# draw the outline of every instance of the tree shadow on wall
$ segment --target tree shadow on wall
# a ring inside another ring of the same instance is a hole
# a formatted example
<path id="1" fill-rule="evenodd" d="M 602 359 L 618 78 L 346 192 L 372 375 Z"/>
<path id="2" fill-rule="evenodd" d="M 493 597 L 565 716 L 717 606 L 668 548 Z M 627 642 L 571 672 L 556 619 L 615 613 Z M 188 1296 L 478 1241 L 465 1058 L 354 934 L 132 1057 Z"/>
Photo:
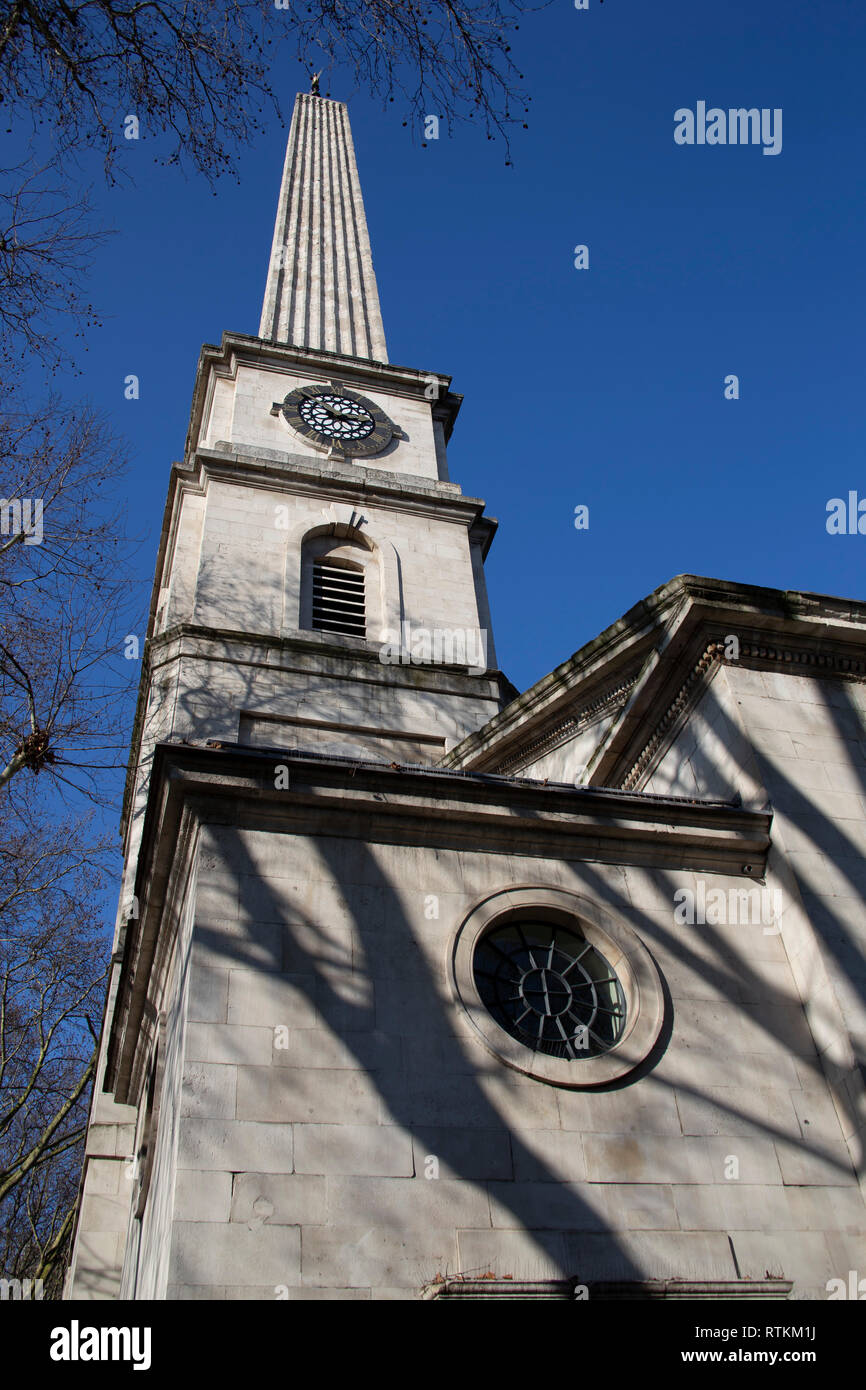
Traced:
<path id="1" fill-rule="evenodd" d="M 374 1092 L 379 1099 L 377 1122 L 411 1135 L 418 1211 L 405 1184 L 394 1202 L 388 1200 L 386 1176 L 379 1183 L 361 1177 L 367 1160 L 363 1151 L 349 1152 L 337 1167 L 354 1176 L 341 1187 L 343 1205 L 329 1217 L 332 1227 L 361 1233 L 360 1247 L 381 1251 L 369 1261 L 367 1286 L 423 1285 L 439 1276 L 495 1274 L 500 1277 L 638 1280 L 643 1273 L 603 1216 L 543 1158 L 547 1130 L 558 1130 L 558 1088 L 517 1076 L 456 1030 L 453 1005 L 443 997 L 396 892 L 365 843 L 317 836 L 315 843 L 328 876 L 338 888 L 350 920 L 351 955 L 297 902 L 290 905 L 261 873 L 241 834 L 220 826 L 220 845 L 236 870 L 241 903 L 248 884 L 257 883 L 254 934 L 268 921 L 281 924 L 286 1002 L 281 1017 L 259 1020 L 260 1026 L 292 1028 L 292 991 L 301 991 L 348 1055 L 343 1075 L 361 1074 L 360 1102 Z M 241 1118 L 264 1118 L 276 1096 L 285 1095 L 289 1112 L 297 1116 L 301 1090 L 309 1100 L 307 1124 L 335 1123 L 331 1109 L 321 1105 L 327 1068 L 271 1064 L 250 1081 L 269 1090 L 260 1116 L 254 1099 Z M 196 926 L 195 934 L 213 963 L 250 969 L 249 943 L 214 928 Z M 520 1104 L 542 1131 L 536 1148 L 506 1120 L 502 1111 Z M 350 1094 L 344 1119 L 349 1150 L 368 1137 L 352 1129 Z M 461 1202 L 449 1178 L 479 1195 Z M 411 1282 L 393 1274 L 394 1263 L 412 1268 Z M 438 1163 L 439 1181 L 424 1178 L 431 1158 Z M 380 1247 L 370 1229 L 389 1233 Z M 272 1090 L 275 1072 L 283 1073 L 276 1091 Z M 421 1247 L 417 1258 L 411 1256 L 413 1240 Z M 581 1137 L 569 1136 L 580 1154 Z"/>

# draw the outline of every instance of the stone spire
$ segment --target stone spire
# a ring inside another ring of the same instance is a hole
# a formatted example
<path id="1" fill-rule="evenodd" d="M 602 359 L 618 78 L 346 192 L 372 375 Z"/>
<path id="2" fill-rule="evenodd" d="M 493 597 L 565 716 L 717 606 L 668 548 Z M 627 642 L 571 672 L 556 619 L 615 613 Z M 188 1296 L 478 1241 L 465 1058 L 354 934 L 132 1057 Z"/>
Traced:
<path id="1" fill-rule="evenodd" d="M 273 341 L 387 362 L 387 352 L 362 196 L 346 105 L 310 94 L 297 95 L 285 161 L 259 336 Z"/>

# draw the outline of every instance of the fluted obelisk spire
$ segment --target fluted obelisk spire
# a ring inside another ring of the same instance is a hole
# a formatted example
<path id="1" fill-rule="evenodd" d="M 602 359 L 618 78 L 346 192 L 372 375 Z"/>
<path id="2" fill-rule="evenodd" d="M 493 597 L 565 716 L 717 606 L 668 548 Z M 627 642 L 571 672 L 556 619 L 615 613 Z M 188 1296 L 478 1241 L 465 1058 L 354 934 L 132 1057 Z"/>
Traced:
<path id="1" fill-rule="evenodd" d="M 346 105 L 311 94 L 297 95 L 285 161 L 259 336 L 273 341 L 387 362 L 387 352 L 363 202 Z"/>

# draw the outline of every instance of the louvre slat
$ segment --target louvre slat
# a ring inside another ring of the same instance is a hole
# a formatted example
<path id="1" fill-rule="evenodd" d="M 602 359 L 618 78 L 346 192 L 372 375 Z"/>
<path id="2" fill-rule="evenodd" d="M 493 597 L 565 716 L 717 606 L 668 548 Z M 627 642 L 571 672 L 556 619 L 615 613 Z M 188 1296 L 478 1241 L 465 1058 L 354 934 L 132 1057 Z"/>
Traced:
<path id="1" fill-rule="evenodd" d="M 338 606 L 324 606 L 314 605 L 314 612 L 323 618 L 334 620 L 339 619 L 363 624 L 365 616 L 363 611 L 344 609 Z"/>
<path id="2" fill-rule="evenodd" d="M 363 600 L 359 601 L 354 599 L 348 600 L 337 598 L 333 596 L 314 596 L 314 607 L 320 607 L 341 610 L 363 615 L 364 609 Z"/>
<path id="3" fill-rule="evenodd" d="M 331 566 L 315 566 L 316 573 L 332 576 L 336 576 L 340 578 L 357 582 L 363 582 L 363 573 L 349 570 L 341 567 Z"/>
<path id="4" fill-rule="evenodd" d="M 324 585 L 315 585 L 313 594 L 331 595 L 341 598 L 363 601 L 363 591 L 355 587 Z"/>
<path id="5" fill-rule="evenodd" d="M 340 575 L 328 575 L 316 574 L 314 582 L 325 585 L 333 585 L 342 588 L 350 588 L 354 589 L 363 588 L 363 581 L 359 582 L 354 577 L 346 578 Z"/>
<path id="6" fill-rule="evenodd" d="M 314 586 L 314 593 L 329 594 L 354 599 L 363 599 L 364 594 L 363 589 L 356 586 L 342 586 L 326 584 L 318 584 Z"/>

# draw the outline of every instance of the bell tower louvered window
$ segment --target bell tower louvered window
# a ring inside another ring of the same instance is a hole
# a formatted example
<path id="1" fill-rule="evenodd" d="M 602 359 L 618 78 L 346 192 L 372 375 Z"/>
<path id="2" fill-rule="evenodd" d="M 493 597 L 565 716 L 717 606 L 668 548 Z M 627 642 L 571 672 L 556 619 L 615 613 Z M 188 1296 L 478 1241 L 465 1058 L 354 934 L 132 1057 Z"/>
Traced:
<path id="1" fill-rule="evenodd" d="M 365 601 L 365 577 L 363 568 L 336 563 L 328 557 L 313 561 L 312 629 L 364 638 L 366 634 Z"/>

